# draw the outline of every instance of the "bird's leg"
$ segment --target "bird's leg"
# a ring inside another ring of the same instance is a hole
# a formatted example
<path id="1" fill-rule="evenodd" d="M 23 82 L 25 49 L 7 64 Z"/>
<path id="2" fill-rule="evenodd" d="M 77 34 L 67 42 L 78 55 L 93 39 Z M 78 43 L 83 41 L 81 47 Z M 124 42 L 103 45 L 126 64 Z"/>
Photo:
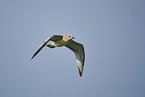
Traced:
<path id="1" fill-rule="evenodd" d="M 55 48 L 56 47 L 54 43 L 50 43 L 52 44 L 45 45 L 50 48 Z"/>

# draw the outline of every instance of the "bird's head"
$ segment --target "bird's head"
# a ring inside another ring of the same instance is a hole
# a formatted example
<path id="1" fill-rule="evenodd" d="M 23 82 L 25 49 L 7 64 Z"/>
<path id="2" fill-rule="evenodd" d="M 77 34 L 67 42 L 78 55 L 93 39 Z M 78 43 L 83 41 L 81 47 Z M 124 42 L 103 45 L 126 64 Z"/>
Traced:
<path id="1" fill-rule="evenodd" d="M 70 40 L 75 38 L 71 35 L 64 35 L 63 38 L 65 41 L 69 41 Z"/>

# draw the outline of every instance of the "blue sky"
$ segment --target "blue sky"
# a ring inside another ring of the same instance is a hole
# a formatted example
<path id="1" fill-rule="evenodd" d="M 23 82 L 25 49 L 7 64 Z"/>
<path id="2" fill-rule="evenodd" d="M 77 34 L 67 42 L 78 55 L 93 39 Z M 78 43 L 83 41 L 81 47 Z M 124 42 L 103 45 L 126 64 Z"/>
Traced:
<path id="1" fill-rule="evenodd" d="M 1 0 L 0 3 L 0 59 L 0 97 L 144 97 L 145 95 L 145 30 L 145 0 Z M 50 49 L 46 47 L 30 62 L 30 59 L 34 53 L 44 40 L 55 34 L 71 34 L 75 37 L 75 41 L 83 44 L 85 48 L 86 58 L 83 76 L 80 79 L 75 59 L 74 53 L 65 47 Z"/>

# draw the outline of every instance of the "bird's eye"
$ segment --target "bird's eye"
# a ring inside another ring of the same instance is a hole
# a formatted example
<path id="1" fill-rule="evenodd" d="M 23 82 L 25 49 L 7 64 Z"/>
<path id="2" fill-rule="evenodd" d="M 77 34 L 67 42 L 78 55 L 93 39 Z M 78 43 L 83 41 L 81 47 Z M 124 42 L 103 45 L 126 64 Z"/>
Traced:
<path id="1" fill-rule="evenodd" d="M 70 35 L 69 37 L 71 37 Z"/>

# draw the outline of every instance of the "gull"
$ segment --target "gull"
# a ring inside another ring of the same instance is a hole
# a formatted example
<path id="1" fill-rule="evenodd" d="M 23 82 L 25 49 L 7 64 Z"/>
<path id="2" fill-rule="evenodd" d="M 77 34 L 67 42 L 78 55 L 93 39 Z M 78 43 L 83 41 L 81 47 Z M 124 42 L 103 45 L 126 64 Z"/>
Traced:
<path id="1" fill-rule="evenodd" d="M 75 53 L 76 61 L 78 68 L 80 77 L 81 77 L 83 72 L 84 66 L 85 57 L 84 46 L 81 44 L 72 40 L 73 39 L 75 38 L 71 35 L 52 35 L 52 36 L 48 38 L 45 40 L 34 54 L 31 59 L 31 60 L 41 51 L 44 46 L 46 46 L 50 48 L 60 47 L 64 46 L 68 48 L 74 52 Z M 50 41 L 52 41 L 52 43 L 50 44 L 46 44 Z"/>

